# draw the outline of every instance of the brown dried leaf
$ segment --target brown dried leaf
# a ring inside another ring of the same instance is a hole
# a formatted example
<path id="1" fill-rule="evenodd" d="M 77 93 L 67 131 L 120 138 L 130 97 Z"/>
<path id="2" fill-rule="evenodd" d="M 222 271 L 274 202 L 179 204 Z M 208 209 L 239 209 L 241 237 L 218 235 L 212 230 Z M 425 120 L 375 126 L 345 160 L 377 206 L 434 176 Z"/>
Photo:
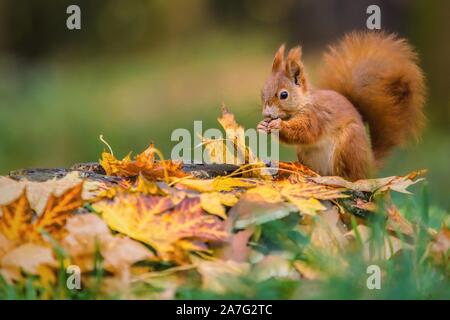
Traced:
<path id="1" fill-rule="evenodd" d="M 183 177 L 187 175 L 182 170 L 182 163 L 174 161 L 168 160 L 155 161 L 155 153 L 159 151 L 151 143 L 148 148 L 136 156 L 134 160 L 131 159 L 131 155 L 129 154 L 121 160 L 116 159 L 111 153 L 104 151 L 99 162 L 107 174 L 107 175 L 123 177 L 131 177 L 141 174 L 150 179 L 159 179 L 164 178 L 166 173 L 170 177 Z"/>
<path id="2" fill-rule="evenodd" d="M 316 183 L 328 185 L 336 187 L 343 187 L 352 190 L 356 191 L 373 192 L 383 192 L 388 190 L 392 190 L 403 193 L 410 193 L 406 188 L 418 182 L 423 180 L 423 178 L 415 180 L 418 176 L 425 174 L 427 172 L 424 170 L 420 170 L 411 173 L 405 176 L 395 176 L 383 178 L 375 179 L 360 180 L 353 182 L 348 181 L 341 177 L 336 176 L 332 176 L 318 177 L 310 178 Z"/>

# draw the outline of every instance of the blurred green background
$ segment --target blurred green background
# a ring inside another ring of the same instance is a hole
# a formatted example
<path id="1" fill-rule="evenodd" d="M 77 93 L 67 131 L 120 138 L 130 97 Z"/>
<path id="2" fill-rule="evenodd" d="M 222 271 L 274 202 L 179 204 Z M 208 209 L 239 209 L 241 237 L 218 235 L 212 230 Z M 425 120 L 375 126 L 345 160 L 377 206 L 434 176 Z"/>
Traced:
<path id="1" fill-rule="evenodd" d="M 422 140 L 417 144 L 395 152 L 386 162 L 382 175 L 400 175 L 416 169 L 428 168 L 432 202 L 446 211 L 450 206 L 448 191 L 450 176 L 449 162 L 450 156 L 449 128 L 450 112 L 450 2 L 417 0 L 377 1 L 327 0 L 323 1 L 215 0 L 168 1 L 158 0 L 115 1 L 81 1 L 49 0 L 27 1 L 0 0 L 0 174 L 7 174 L 10 170 L 27 167 L 67 167 L 78 162 L 96 161 L 104 147 L 97 137 L 103 134 L 118 157 L 130 151 L 140 152 L 152 141 L 168 156 L 174 143 L 169 140 L 174 128 L 186 128 L 193 131 L 193 120 L 204 120 L 203 128 L 217 127 L 220 102 L 224 101 L 246 127 L 254 127 L 260 119 L 259 91 L 270 70 L 273 53 L 283 41 L 290 45 L 302 44 L 309 74 L 314 80 L 314 72 L 326 44 L 335 40 L 349 30 L 365 28 L 367 5 L 377 4 L 381 7 L 382 28 L 408 38 L 418 50 L 428 80 L 429 96 L 426 111 L 429 121 Z M 71 4 L 79 4 L 82 14 L 82 30 L 71 31 L 66 28 L 66 7 Z M 295 159 L 294 150 L 283 147 L 281 156 L 283 160 Z"/>

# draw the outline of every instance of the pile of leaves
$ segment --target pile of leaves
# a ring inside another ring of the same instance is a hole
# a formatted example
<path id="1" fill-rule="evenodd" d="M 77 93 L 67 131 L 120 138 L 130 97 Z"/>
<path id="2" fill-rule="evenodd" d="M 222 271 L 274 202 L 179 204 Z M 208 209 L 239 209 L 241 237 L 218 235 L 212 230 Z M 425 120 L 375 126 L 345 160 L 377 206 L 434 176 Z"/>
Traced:
<path id="1" fill-rule="evenodd" d="M 183 163 L 163 159 L 159 151 L 152 145 L 132 159 L 131 154 L 118 160 L 110 150 L 102 153 L 100 163 L 107 176 L 117 177 L 116 182 L 85 179 L 81 171 L 74 171 L 62 178 L 39 182 L 0 177 L 0 295 L 6 297 L 55 298 L 153 298 L 158 299 L 220 297 L 309 298 L 318 284 L 343 275 L 349 280 L 358 272 L 366 278 L 365 267 L 375 263 L 395 269 L 407 265 L 403 257 L 412 257 L 410 266 L 418 264 L 432 269 L 435 281 L 448 283 L 450 232 L 445 220 L 440 231 L 430 228 L 424 219 L 407 219 L 391 198 L 391 192 L 409 193 L 406 188 L 422 180 L 423 170 L 406 175 L 350 182 L 338 177 L 322 177 L 299 163 L 279 161 L 276 171 L 272 171 L 254 156 L 242 140 L 244 130 L 225 108 L 219 122 L 230 135 L 234 148 L 246 161 L 235 171 L 226 175 L 201 180 L 183 171 Z M 220 162 L 227 150 L 225 142 L 204 139 L 204 143 L 212 159 Z M 71 266 L 79 269 L 81 277 L 80 288 L 68 288 Z M 364 282 L 360 287 L 368 292 Z"/>

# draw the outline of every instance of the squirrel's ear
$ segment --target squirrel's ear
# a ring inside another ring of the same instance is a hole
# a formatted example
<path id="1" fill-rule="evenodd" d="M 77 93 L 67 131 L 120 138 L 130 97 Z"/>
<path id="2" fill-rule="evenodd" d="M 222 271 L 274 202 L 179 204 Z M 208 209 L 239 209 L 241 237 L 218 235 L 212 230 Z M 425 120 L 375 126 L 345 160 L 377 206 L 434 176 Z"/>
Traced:
<path id="1" fill-rule="evenodd" d="M 277 51 L 274 58 L 272 68 L 272 72 L 276 72 L 281 69 L 282 65 L 283 65 L 285 50 L 285 44 L 282 44 Z"/>
<path id="2" fill-rule="evenodd" d="M 285 67 L 285 73 L 295 84 L 305 86 L 305 80 L 303 66 L 301 59 L 302 51 L 300 46 L 291 49 L 288 54 Z"/>

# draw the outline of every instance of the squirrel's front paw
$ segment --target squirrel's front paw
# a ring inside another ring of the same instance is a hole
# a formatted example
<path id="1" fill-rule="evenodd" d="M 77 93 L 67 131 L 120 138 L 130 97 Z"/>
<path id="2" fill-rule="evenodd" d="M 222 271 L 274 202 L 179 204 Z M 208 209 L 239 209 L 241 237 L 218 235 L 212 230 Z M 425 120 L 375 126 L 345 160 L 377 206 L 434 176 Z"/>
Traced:
<path id="1" fill-rule="evenodd" d="M 272 120 L 269 122 L 267 126 L 268 132 L 275 130 L 280 130 L 281 128 L 281 123 L 282 121 L 279 117 L 278 119 Z"/>
<path id="2" fill-rule="evenodd" d="M 262 120 L 257 126 L 257 130 L 260 132 L 267 133 L 270 131 L 268 131 L 268 127 L 269 121 L 266 119 Z"/>

